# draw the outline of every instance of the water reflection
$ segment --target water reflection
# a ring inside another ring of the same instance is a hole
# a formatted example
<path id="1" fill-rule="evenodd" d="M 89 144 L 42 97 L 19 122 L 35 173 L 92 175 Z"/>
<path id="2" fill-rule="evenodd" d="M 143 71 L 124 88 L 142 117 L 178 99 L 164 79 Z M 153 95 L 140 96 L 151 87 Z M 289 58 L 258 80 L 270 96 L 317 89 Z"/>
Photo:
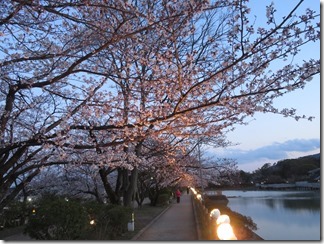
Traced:
<path id="1" fill-rule="evenodd" d="M 223 191 L 223 194 L 229 197 L 228 207 L 235 211 L 247 216 L 251 217 L 258 227 L 256 233 L 266 240 L 320 240 L 320 192 L 309 192 L 305 191 L 299 192 L 262 191 Z"/>
<path id="2" fill-rule="evenodd" d="M 320 206 L 319 199 L 300 198 L 284 199 L 286 198 L 282 199 L 264 199 L 264 203 L 271 208 L 285 208 L 286 211 L 290 210 L 291 211 L 299 211 L 305 209 L 303 210 L 311 211 L 320 212 Z"/>

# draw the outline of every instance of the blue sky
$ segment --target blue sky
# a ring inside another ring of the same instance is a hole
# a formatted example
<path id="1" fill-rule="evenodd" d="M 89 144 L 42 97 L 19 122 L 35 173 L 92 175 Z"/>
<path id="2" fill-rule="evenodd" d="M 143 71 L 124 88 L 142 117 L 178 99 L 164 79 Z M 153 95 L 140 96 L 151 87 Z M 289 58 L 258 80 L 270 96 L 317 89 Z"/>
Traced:
<path id="1" fill-rule="evenodd" d="M 279 108 L 296 108 L 297 114 L 316 117 L 313 121 L 303 120 L 296 121 L 294 118 L 286 118 L 280 115 L 259 113 L 250 119 L 249 125 L 245 126 L 237 126 L 235 130 L 227 134 L 227 139 L 234 143 L 239 143 L 239 145 L 226 148 L 219 148 L 209 151 L 217 157 L 226 157 L 235 158 L 238 164 L 238 168 L 243 170 L 252 172 L 266 163 L 273 163 L 283 159 L 292 158 L 296 158 L 311 154 L 315 154 L 320 152 L 320 94 L 321 90 L 320 81 L 320 77 L 318 74 L 312 81 L 307 84 L 303 90 L 297 90 L 275 100 L 274 104 Z M 265 10 L 265 6 L 272 1 L 266 0 L 261 1 L 257 0 L 250 0 L 251 4 L 258 9 L 257 12 L 262 14 Z M 287 4 L 291 6 L 298 1 L 294 0 L 284 1 L 274 0 L 275 3 L 283 14 L 287 9 Z M 320 47 L 318 43 L 312 48 L 307 48 L 307 55 L 315 57 L 320 57 Z M 316 0 L 308 0 L 303 3 L 303 7 L 310 6 L 320 12 L 320 2 Z"/>

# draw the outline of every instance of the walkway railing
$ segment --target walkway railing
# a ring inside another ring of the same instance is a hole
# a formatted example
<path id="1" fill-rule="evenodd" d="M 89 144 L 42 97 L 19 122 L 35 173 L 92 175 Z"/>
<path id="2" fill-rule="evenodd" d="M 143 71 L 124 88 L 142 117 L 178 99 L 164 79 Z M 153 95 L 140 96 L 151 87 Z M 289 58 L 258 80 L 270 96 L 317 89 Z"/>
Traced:
<path id="1" fill-rule="evenodd" d="M 228 215 L 222 215 L 218 209 L 214 209 L 209 212 L 204 203 L 203 196 L 199 193 L 193 188 L 190 188 L 192 192 L 192 197 L 196 220 L 198 225 L 198 239 L 201 240 L 237 240 L 237 239 L 230 224 L 230 220 Z"/>

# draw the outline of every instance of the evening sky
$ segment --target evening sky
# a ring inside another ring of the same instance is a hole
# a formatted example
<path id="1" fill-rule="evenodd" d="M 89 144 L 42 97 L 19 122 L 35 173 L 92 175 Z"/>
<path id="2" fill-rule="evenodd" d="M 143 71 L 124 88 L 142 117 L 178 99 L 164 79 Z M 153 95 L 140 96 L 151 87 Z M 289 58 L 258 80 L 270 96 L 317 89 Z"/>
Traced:
<path id="1" fill-rule="evenodd" d="M 313 80 L 307 83 L 304 89 L 297 90 L 283 96 L 275 100 L 274 103 L 278 108 L 296 108 L 297 114 L 316 117 L 311 121 L 306 119 L 296 120 L 292 118 L 284 117 L 280 115 L 258 113 L 246 120 L 249 124 L 245 126 L 242 125 L 236 126 L 235 130 L 227 134 L 227 139 L 233 143 L 238 145 L 225 148 L 216 148 L 208 151 L 216 157 L 227 157 L 236 159 L 239 169 L 252 172 L 266 163 L 273 163 L 283 159 L 296 158 L 308 155 L 320 153 L 320 122 L 321 118 L 320 113 L 321 94 L 320 75 L 316 75 Z M 252 14 L 257 13 L 258 26 L 264 20 L 265 12 L 265 7 L 272 1 L 266 0 L 251 0 Z M 289 9 L 299 1 L 295 0 L 275 0 L 274 2 L 278 10 L 276 14 L 287 15 Z M 318 59 L 320 55 L 320 42 L 305 47 L 303 54 L 298 58 L 311 57 Z M 316 0 L 308 0 L 303 2 L 302 7 L 310 7 L 318 13 L 320 13 L 320 2 Z"/>

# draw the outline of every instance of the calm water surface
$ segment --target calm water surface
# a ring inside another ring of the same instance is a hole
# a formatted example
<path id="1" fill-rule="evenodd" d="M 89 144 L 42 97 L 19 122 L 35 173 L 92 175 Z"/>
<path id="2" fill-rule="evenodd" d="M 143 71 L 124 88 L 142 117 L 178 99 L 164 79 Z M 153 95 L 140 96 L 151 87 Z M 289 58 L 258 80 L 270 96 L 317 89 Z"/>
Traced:
<path id="1" fill-rule="evenodd" d="M 222 191 L 222 194 L 227 196 L 229 200 L 228 207 L 237 212 L 243 215 L 251 217 L 256 224 L 258 228 L 255 232 L 265 240 L 320 240 L 321 228 L 321 223 L 320 219 L 321 213 L 321 204 L 320 191 L 241 191 L 229 190 L 227 191 Z"/>

